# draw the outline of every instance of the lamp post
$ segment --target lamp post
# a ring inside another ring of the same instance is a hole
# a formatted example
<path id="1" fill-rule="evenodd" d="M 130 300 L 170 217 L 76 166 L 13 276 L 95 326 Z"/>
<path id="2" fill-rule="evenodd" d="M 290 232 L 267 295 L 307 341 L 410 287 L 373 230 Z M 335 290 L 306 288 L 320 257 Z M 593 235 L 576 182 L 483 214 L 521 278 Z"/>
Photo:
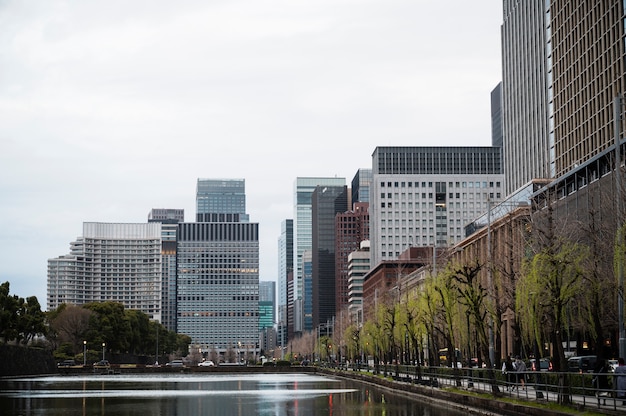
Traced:
<path id="1" fill-rule="evenodd" d="M 102 359 L 104 362 L 105 358 L 105 352 L 106 344 L 104 341 L 102 344 Z"/>
<path id="2" fill-rule="evenodd" d="M 83 366 L 86 366 L 86 346 L 87 342 L 85 339 L 83 342 Z"/>
<path id="3" fill-rule="evenodd" d="M 622 213 L 622 201 L 623 193 L 621 175 L 621 132 L 622 110 L 622 96 L 621 94 L 614 98 L 614 116 L 615 162 L 615 184 L 617 208 L 617 227 L 618 247 L 623 256 L 622 247 L 624 242 L 624 238 L 621 230 L 623 222 Z M 624 274 L 623 259 L 619 258 L 617 262 L 617 278 L 618 282 L 617 295 L 618 306 L 619 356 L 623 358 L 626 356 L 626 332 L 624 318 Z"/>

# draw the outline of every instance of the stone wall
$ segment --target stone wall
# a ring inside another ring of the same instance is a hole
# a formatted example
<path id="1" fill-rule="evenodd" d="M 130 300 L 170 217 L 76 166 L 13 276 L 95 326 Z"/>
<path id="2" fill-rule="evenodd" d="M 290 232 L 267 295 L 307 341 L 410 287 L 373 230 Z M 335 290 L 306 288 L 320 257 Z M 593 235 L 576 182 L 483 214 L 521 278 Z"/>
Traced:
<path id="1" fill-rule="evenodd" d="M 57 372 L 56 364 L 51 351 L 42 349 L 24 347 L 8 345 L 0 345 L 0 377 L 28 375 L 53 374 Z"/>

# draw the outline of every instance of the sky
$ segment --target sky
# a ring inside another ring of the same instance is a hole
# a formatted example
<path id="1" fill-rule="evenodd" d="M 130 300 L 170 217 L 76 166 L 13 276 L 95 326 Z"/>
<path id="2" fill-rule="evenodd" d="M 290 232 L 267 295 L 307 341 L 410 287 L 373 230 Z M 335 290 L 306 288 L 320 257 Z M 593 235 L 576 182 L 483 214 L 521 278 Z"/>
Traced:
<path id="1" fill-rule="evenodd" d="M 293 216 L 293 190 L 296 177 L 345 177 L 348 185 L 359 168 L 371 168 L 371 156 L 376 146 L 487 146 L 491 144 L 490 93 L 501 79 L 500 26 L 502 22 L 501 0 L 208 0 L 151 1 L 31 0 L 0 0 L 0 282 L 10 281 L 10 293 L 23 297 L 36 296 L 45 310 L 48 259 L 68 254 L 70 242 L 82 234 L 82 222 L 146 222 L 151 208 L 184 208 L 186 221 L 194 221 L 197 178 L 237 178 L 246 180 L 247 211 L 260 228 L 260 280 L 277 280 L 280 222 Z"/>

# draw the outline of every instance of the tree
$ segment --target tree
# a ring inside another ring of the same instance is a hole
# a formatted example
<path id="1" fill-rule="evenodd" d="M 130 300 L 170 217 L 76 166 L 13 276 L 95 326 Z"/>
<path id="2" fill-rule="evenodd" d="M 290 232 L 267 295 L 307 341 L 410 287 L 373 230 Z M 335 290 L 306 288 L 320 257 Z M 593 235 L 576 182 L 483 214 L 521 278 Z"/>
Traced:
<path id="1" fill-rule="evenodd" d="M 83 307 L 94 312 L 90 317 L 89 331 L 87 339 L 100 345 L 102 343 L 106 344 L 106 348 L 111 351 L 120 352 L 127 352 L 130 344 L 131 330 L 129 322 L 126 318 L 123 304 L 115 302 L 108 301 L 106 302 L 96 302 L 85 304 Z"/>
<path id="2" fill-rule="evenodd" d="M 518 283 L 517 300 L 517 312 L 522 323 L 522 333 L 526 340 L 541 345 L 545 334 L 550 341 L 555 354 L 553 364 L 555 371 L 561 371 L 567 369 L 567 361 L 564 353 L 563 342 L 563 329 L 569 326 L 570 318 L 570 306 L 583 290 L 583 278 L 584 272 L 583 265 L 587 258 L 588 249 L 583 246 L 569 241 L 562 237 L 555 237 L 552 244 L 543 247 L 525 267 L 525 273 Z M 560 375 L 560 385 L 563 393 L 568 386 L 570 380 L 564 375 Z M 559 401 L 564 404 L 569 403 L 569 395 L 559 393 Z"/>
<path id="3" fill-rule="evenodd" d="M 75 354 L 82 350 L 83 345 L 83 341 L 87 339 L 87 333 L 89 329 L 90 318 L 93 312 L 80 306 L 63 304 L 58 307 L 56 312 L 50 314 L 49 323 L 53 331 L 57 334 L 59 342 L 71 345 L 72 350 Z"/>
<path id="4" fill-rule="evenodd" d="M 492 393 L 497 394 L 499 393 L 494 370 L 494 365 L 491 361 L 489 349 L 491 343 L 489 331 L 489 325 L 493 325 L 494 319 L 494 306 L 489 295 L 488 288 L 483 285 L 480 274 L 482 266 L 477 260 L 474 264 L 468 265 L 461 265 L 451 266 L 450 271 L 453 280 L 454 280 L 459 301 L 466 309 L 469 317 L 471 317 L 474 325 L 475 332 L 478 338 L 478 344 L 486 358 L 488 377 L 492 387 Z"/>

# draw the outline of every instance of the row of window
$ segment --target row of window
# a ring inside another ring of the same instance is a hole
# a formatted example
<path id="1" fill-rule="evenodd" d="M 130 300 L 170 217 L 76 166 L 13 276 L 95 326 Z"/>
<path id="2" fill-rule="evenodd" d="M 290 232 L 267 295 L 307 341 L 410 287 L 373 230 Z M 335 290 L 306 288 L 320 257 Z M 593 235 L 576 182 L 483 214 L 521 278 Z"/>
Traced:
<path id="1" fill-rule="evenodd" d="M 178 312 L 178 317 L 254 317 L 259 315 L 259 311 L 251 311 L 243 312 L 231 311 L 227 312 L 223 311 L 185 311 L 183 312 Z"/>
<path id="2" fill-rule="evenodd" d="M 421 182 L 403 181 L 388 182 L 380 181 L 380 187 L 409 188 L 420 188 L 420 182 L 421 184 L 421 188 L 433 188 L 433 184 L 442 185 L 445 187 L 445 182 L 439 182 L 425 181 Z M 501 188 L 501 182 L 497 181 L 459 181 L 453 182 L 451 181 L 447 183 L 449 188 L 494 188 L 492 187 Z"/>

